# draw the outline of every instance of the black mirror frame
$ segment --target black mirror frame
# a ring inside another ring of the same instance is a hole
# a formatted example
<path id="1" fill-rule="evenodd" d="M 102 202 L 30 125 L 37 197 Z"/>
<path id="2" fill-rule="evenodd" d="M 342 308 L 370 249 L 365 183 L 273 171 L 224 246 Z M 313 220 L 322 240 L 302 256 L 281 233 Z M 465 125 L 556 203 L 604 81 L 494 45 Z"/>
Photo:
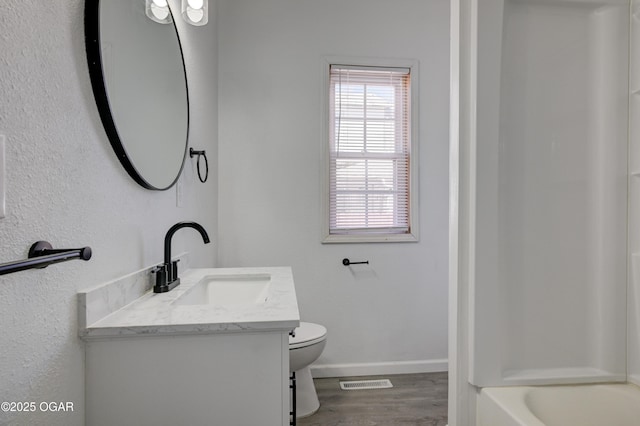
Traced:
<path id="1" fill-rule="evenodd" d="M 85 0 L 84 26 L 85 30 L 85 44 L 90 78 L 94 96 L 103 125 L 110 143 L 120 162 L 130 176 L 140 185 L 146 189 L 162 191 L 170 189 L 178 180 L 183 170 L 187 154 L 190 125 L 189 90 L 182 44 L 175 24 L 173 24 L 179 46 L 185 80 L 187 115 L 187 132 L 185 136 L 185 143 L 182 161 L 179 172 L 175 178 L 167 187 L 161 188 L 153 186 L 138 172 L 128 156 L 117 130 L 111 111 L 108 97 L 105 86 L 100 41 L 100 0 Z"/>

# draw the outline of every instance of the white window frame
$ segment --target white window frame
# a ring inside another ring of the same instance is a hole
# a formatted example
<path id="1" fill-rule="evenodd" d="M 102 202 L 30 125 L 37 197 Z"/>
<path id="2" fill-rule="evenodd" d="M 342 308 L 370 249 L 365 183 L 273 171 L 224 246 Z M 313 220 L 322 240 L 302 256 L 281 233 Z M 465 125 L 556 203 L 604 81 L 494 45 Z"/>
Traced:
<path id="1" fill-rule="evenodd" d="M 322 180 L 323 184 L 322 195 L 323 214 L 322 219 L 322 243 L 417 242 L 419 234 L 419 192 L 418 188 L 419 176 L 419 65 L 416 60 L 402 59 L 370 58 L 329 56 L 322 59 L 322 74 L 323 78 L 322 91 L 322 145 L 323 149 Z M 347 233 L 330 234 L 330 121 L 330 71 L 331 65 L 348 65 L 358 67 L 370 67 L 409 68 L 411 76 L 410 89 L 410 112 L 411 116 L 409 174 L 409 231 L 405 233 L 359 233 L 355 231 Z"/>

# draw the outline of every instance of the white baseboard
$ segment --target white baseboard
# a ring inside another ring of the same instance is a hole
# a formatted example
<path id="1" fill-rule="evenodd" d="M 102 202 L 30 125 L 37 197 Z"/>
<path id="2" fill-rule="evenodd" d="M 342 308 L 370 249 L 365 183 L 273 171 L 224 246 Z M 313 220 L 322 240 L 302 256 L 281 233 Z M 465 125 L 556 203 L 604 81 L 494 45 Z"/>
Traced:
<path id="1" fill-rule="evenodd" d="M 343 377 L 384 375 L 441 372 L 448 371 L 448 359 L 437 359 L 435 360 L 426 360 L 406 361 L 371 363 L 335 364 L 314 364 L 310 367 L 313 378 Z"/>

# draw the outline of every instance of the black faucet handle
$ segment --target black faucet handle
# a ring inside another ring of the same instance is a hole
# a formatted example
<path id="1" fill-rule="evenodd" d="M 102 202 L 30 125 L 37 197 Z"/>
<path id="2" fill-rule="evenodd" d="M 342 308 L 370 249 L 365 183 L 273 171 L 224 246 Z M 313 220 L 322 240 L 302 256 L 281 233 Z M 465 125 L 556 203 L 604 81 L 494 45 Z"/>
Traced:
<path id="1" fill-rule="evenodd" d="M 162 264 L 157 266 L 151 270 L 151 273 L 154 273 L 156 276 L 156 285 L 154 288 L 154 292 L 156 288 L 166 287 L 164 286 L 166 286 L 168 282 L 167 275 L 168 269 L 167 271 L 167 266 L 166 264 Z"/>
<path id="2" fill-rule="evenodd" d="M 166 270 L 167 265 L 163 263 L 164 264 L 160 264 L 151 269 L 150 273 L 157 273 L 157 272 L 162 270 Z"/>
<path id="3" fill-rule="evenodd" d="M 162 273 L 162 272 L 166 273 L 167 267 L 167 265 L 166 264 L 163 264 L 159 265 L 155 266 L 157 267 L 152 268 L 150 272 L 154 274 Z"/>
<path id="4" fill-rule="evenodd" d="M 178 260 L 172 261 L 170 266 L 169 275 L 169 282 L 171 282 L 178 278 L 178 263 L 180 260 L 179 258 Z"/>

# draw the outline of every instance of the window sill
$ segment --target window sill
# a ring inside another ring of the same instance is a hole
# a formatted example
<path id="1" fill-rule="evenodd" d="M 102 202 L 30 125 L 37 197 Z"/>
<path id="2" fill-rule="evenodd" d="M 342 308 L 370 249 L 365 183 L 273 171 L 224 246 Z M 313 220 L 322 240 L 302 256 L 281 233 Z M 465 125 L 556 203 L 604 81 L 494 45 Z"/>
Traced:
<path id="1" fill-rule="evenodd" d="M 382 243 L 387 242 L 391 243 L 404 242 L 418 242 L 418 238 L 410 233 L 408 234 L 384 234 L 372 235 L 360 234 L 356 235 L 352 234 L 334 234 L 326 236 L 322 241 L 323 244 L 354 243 Z"/>

